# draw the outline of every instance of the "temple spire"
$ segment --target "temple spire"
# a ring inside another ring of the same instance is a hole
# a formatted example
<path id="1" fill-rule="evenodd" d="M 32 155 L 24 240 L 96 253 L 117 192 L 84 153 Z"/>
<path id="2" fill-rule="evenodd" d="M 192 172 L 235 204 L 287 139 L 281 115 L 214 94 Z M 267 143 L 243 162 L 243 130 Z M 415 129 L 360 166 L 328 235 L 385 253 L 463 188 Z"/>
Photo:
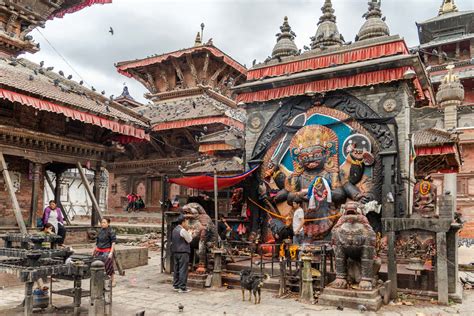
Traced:
<path id="1" fill-rule="evenodd" d="M 333 9 L 331 0 L 326 0 L 321 10 L 323 14 L 320 18 L 318 24 L 318 28 L 314 37 L 311 37 L 311 49 L 324 49 L 330 46 L 339 46 L 343 44 L 344 40 L 342 36 L 339 32 L 336 23 L 336 17 L 334 14 L 335 10 Z"/>
<path id="2" fill-rule="evenodd" d="M 455 5 L 454 0 L 443 0 L 443 2 L 439 10 L 438 16 L 439 15 L 441 15 L 452 12 L 458 12 L 457 6 Z"/>
<path id="3" fill-rule="evenodd" d="M 201 46 L 202 44 L 201 36 L 200 32 L 197 32 L 196 39 L 195 37 L 195 42 L 194 46 Z"/>
<path id="4" fill-rule="evenodd" d="M 385 17 L 382 17 L 381 4 L 381 0 L 370 0 L 368 3 L 368 11 L 362 16 L 367 19 L 359 31 L 358 35 L 356 37 L 356 41 L 372 38 L 390 35 L 389 29 L 385 21 Z"/>
<path id="5" fill-rule="evenodd" d="M 272 59 L 277 58 L 291 56 L 298 54 L 298 49 L 295 43 L 294 44 L 294 39 L 296 35 L 291 29 L 291 27 L 288 22 L 288 17 L 285 16 L 283 24 L 280 27 L 281 33 L 276 34 L 277 38 L 277 42 L 273 49 L 272 54 Z"/>

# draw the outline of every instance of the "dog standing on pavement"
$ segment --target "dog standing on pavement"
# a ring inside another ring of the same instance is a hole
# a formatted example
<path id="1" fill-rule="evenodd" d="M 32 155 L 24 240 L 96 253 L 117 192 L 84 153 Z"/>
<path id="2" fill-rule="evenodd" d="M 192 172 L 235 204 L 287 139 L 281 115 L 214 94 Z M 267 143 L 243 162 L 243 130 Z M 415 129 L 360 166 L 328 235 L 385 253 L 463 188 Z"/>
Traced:
<path id="1" fill-rule="evenodd" d="M 254 273 L 249 269 L 245 269 L 240 272 L 240 279 L 242 295 L 242 300 L 245 301 L 245 291 L 248 290 L 249 292 L 249 301 L 251 301 L 253 293 L 254 299 L 254 303 L 259 304 L 261 300 L 261 289 L 265 281 L 269 278 L 268 273 L 262 276 Z"/>

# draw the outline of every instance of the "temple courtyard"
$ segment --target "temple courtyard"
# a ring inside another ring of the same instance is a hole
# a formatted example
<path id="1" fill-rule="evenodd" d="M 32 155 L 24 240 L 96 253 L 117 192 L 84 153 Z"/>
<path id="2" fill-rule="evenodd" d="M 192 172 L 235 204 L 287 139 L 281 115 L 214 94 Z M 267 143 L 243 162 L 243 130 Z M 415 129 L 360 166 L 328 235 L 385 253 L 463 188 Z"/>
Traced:
<path id="1" fill-rule="evenodd" d="M 299 303 L 297 294 L 291 295 L 281 299 L 277 298 L 277 292 L 269 290 L 263 290 L 261 304 L 255 305 L 247 301 L 242 302 L 240 289 L 236 287 L 229 289 L 224 287 L 216 291 L 209 289 L 199 289 L 193 288 L 190 293 L 182 294 L 172 291 L 169 274 L 160 273 L 160 251 L 149 251 L 149 265 L 131 269 L 126 271 L 126 275 L 118 277 L 117 285 L 113 291 L 113 315 L 135 315 L 144 310 L 146 315 L 281 315 L 312 315 L 317 313 L 324 315 L 402 315 L 407 316 L 414 315 L 473 315 L 474 305 L 474 290 L 465 290 L 463 303 L 446 306 L 437 305 L 435 301 L 418 300 L 414 298 L 405 297 L 398 303 L 392 302 L 388 305 L 383 306 L 378 312 L 361 312 L 357 310 L 345 308 L 341 311 L 334 307 Z M 0 315 L 23 315 L 23 310 L 17 307 L 24 297 L 24 286 L 15 286 L 7 288 L 0 289 Z M 60 309 L 52 313 L 37 311 L 34 315 L 56 315 L 73 314 L 67 305 L 72 303 L 72 299 L 57 296 L 53 296 L 53 305 Z M 53 283 L 54 288 L 65 288 L 71 285 L 69 281 L 61 281 Z M 80 315 L 87 315 L 88 298 L 85 298 Z M 181 303 L 185 307 L 180 314 L 178 307 Z M 84 282 L 83 288 L 88 289 L 88 282 Z"/>

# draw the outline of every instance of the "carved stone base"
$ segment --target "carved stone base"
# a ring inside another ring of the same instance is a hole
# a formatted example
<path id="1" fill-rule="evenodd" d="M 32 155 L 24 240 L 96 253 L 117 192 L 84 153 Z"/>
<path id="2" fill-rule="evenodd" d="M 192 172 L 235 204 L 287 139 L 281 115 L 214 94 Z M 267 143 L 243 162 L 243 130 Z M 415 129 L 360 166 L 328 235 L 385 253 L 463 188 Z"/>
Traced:
<path id="1" fill-rule="evenodd" d="M 204 288 L 206 283 L 206 280 L 208 276 L 208 274 L 199 274 L 194 272 L 190 272 L 188 275 L 188 286 L 194 287 L 197 288 Z"/>
<path id="2" fill-rule="evenodd" d="M 363 291 L 351 289 L 339 289 L 327 287 L 325 287 L 321 295 L 319 296 L 318 303 L 322 305 L 338 306 L 343 307 L 357 309 L 359 305 L 363 305 L 368 310 L 372 311 L 376 311 L 381 308 L 382 302 L 382 298 L 379 293 L 379 289 L 378 287 L 370 291 Z"/>

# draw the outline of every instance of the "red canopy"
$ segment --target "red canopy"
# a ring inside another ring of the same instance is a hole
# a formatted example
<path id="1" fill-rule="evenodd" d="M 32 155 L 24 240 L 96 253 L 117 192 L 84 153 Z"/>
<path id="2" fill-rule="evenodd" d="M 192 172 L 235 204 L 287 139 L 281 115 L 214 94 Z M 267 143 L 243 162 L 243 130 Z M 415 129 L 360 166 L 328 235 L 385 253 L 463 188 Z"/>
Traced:
<path id="1" fill-rule="evenodd" d="M 168 182 L 191 188 L 205 191 L 209 191 L 214 190 L 214 179 L 213 175 L 208 174 L 204 175 L 196 176 L 177 178 L 169 178 Z M 221 189 L 233 186 L 241 182 L 246 178 L 258 168 L 258 166 L 242 174 L 236 176 L 224 177 L 217 177 L 217 181 L 218 189 Z"/>

